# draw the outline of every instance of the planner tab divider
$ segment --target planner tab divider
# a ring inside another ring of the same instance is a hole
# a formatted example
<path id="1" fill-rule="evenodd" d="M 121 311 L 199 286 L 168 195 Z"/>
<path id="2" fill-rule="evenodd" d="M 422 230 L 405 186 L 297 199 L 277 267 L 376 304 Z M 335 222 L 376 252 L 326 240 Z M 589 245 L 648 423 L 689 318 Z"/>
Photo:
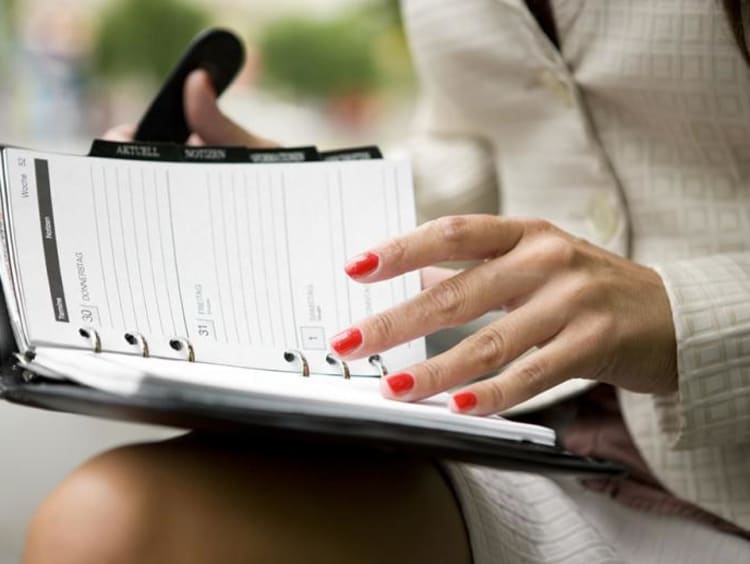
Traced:
<path id="1" fill-rule="evenodd" d="M 274 148 L 250 148 L 239 146 L 203 146 L 183 145 L 171 143 L 123 142 L 95 139 L 92 144 L 88 156 L 95 157 L 168 162 L 227 163 L 292 163 L 321 161 L 320 154 L 315 146 L 284 147 Z"/>
<path id="2" fill-rule="evenodd" d="M 382 159 L 383 157 L 382 153 L 377 146 L 371 145 L 373 146 L 365 146 L 332 150 L 320 152 L 320 159 L 324 161 L 336 161 L 359 160 Z"/>
<path id="3" fill-rule="evenodd" d="M 247 148 L 240 146 L 196 146 L 184 145 L 186 146 L 179 146 L 183 162 L 208 163 L 243 163 L 248 161 L 248 152 Z"/>
<path id="4" fill-rule="evenodd" d="M 99 139 L 95 139 L 92 144 L 88 156 L 97 157 L 133 160 L 158 161 L 160 162 L 181 161 L 182 159 L 178 145 L 170 143 L 128 142 L 118 142 Z"/>
<path id="5" fill-rule="evenodd" d="M 211 146 L 181 145 L 169 143 L 121 142 L 97 139 L 92 142 L 89 156 L 96 157 L 153 161 L 209 163 L 291 163 L 302 162 L 368 160 L 384 158 L 381 151 L 377 146 L 364 146 L 320 151 L 314 146 L 267 148 L 249 148 L 241 146 Z"/>
<path id="6" fill-rule="evenodd" d="M 315 146 L 299 146 L 301 147 L 257 149 L 247 149 L 248 156 L 247 161 L 258 164 L 265 163 L 290 163 L 312 162 L 321 160 L 318 150 Z"/>

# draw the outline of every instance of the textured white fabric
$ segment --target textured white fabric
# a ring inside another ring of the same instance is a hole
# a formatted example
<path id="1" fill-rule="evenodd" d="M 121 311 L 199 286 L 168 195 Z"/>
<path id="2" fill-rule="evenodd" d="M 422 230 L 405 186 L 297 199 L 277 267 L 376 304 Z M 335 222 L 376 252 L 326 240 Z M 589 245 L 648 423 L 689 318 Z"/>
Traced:
<path id="1" fill-rule="evenodd" d="M 489 210 L 499 186 L 499 207 L 503 214 L 544 217 L 576 235 L 658 269 L 669 293 L 678 339 L 679 393 L 667 398 L 621 392 L 621 404 L 628 427 L 653 472 L 673 493 L 746 529 L 750 527 L 750 69 L 739 52 L 719 0 L 553 0 L 561 43 L 559 53 L 543 34 L 521 0 L 405 0 L 404 11 L 425 96 L 414 152 L 420 201 L 431 201 L 430 215 L 453 213 L 452 199 Z M 534 504 L 536 492 L 560 513 L 560 528 L 567 522 L 584 557 L 570 561 L 603 562 L 631 559 L 585 523 L 574 500 L 542 478 L 529 477 L 529 492 L 500 472 L 455 466 L 453 471 L 472 534 L 477 562 L 532 561 L 566 561 L 564 548 L 573 538 L 530 520 L 540 538 L 524 529 L 523 519 L 500 507 L 508 496 L 521 496 L 517 505 Z M 440 146 L 447 157 L 435 175 L 433 167 L 419 165 L 419 158 Z M 519 558 L 504 561 L 503 548 Z"/>
<path id="2" fill-rule="evenodd" d="M 571 479 L 555 480 L 527 474 L 508 472 L 488 472 L 485 468 L 450 463 L 447 467 L 455 488 L 459 491 L 462 510 L 469 527 L 469 533 L 475 564 L 562 563 L 652 564 L 665 563 L 695 564 L 747 562 L 750 557 L 750 544 L 740 537 L 719 532 L 701 523 L 682 517 L 646 513 L 614 503 L 610 498 L 586 489 Z"/>

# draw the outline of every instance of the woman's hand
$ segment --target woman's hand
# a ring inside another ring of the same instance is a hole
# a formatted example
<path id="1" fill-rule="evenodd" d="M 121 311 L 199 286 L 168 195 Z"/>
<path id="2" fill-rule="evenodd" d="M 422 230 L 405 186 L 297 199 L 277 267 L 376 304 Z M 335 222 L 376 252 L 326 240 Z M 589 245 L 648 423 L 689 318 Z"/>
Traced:
<path id="1" fill-rule="evenodd" d="M 199 69 L 191 73 L 186 80 L 183 94 L 186 121 L 193 133 L 187 143 L 197 145 L 237 145 L 255 148 L 268 148 L 279 147 L 276 143 L 248 132 L 230 119 L 219 109 L 216 95 L 209 75 L 205 70 Z M 105 133 L 104 138 L 109 140 L 126 142 L 132 141 L 135 130 L 135 126 L 127 124 L 118 126 Z"/>
<path id="2" fill-rule="evenodd" d="M 460 386 L 487 372 L 506 367 L 499 375 L 468 385 L 452 395 L 451 410 L 476 414 L 489 414 L 504 410 L 570 378 L 581 377 L 602 381 L 638 392 L 667 393 L 677 390 L 675 334 L 670 306 L 661 278 L 656 272 L 572 236 L 542 220 L 510 219 L 487 215 L 443 217 L 358 256 L 346 265 L 347 274 L 361 283 L 377 282 L 439 262 L 459 260 L 480 261 L 477 265 L 449 277 L 430 271 L 434 284 L 409 301 L 365 320 L 333 338 L 332 347 L 342 358 L 352 359 L 374 354 L 439 329 L 463 324 L 489 311 L 504 308 L 508 313 L 444 353 L 382 379 L 382 392 L 389 398 L 412 401 Z M 539 348 L 526 356 L 518 358 L 533 347 Z"/>

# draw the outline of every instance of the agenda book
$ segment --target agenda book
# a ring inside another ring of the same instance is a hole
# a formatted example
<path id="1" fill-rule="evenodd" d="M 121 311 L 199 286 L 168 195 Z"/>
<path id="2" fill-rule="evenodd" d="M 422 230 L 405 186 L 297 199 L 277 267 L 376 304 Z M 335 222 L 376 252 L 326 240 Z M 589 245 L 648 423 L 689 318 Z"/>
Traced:
<path id="1" fill-rule="evenodd" d="M 405 301 L 421 290 L 417 272 L 374 284 L 357 284 L 342 273 L 346 258 L 415 227 L 413 187 L 408 161 L 381 158 L 376 148 L 363 148 L 325 153 L 309 147 L 263 151 L 234 147 L 191 147 L 167 144 L 96 142 L 90 155 L 68 155 L 9 147 L 2 148 L 0 255 L 6 324 L 2 342 L 4 364 L 0 395 L 10 401 L 44 408 L 198 428 L 278 435 L 313 440 L 352 441 L 505 467 L 602 475 L 619 472 L 617 465 L 576 457 L 557 448 L 554 430 L 498 417 L 474 417 L 450 412 L 445 393 L 414 404 L 382 398 L 379 379 L 390 369 L 400 369 L 426 358 L 423 338 L 359 361 L 345 362 L 328 352 L 329 337 L 358 320 Z"/>

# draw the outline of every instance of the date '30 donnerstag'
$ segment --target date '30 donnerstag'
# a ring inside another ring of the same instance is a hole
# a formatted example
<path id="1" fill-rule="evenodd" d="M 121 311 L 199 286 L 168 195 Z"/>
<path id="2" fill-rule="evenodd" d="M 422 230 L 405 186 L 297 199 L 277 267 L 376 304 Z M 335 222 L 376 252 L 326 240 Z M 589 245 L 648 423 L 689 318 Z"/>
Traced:
<path id="1" fill-rule="evenodd" d="M 84 261 L 84 253 L 80 252 L 74 252 L 75 268 L 78 280 L 78 288 L 81 305 L 79 310 L 80 314 L 80 318 L 82 322 L 90 324 L 99 324 L 97 312 L 97 308 L 91 304 L 91 297 L 86 267 Z"/>

